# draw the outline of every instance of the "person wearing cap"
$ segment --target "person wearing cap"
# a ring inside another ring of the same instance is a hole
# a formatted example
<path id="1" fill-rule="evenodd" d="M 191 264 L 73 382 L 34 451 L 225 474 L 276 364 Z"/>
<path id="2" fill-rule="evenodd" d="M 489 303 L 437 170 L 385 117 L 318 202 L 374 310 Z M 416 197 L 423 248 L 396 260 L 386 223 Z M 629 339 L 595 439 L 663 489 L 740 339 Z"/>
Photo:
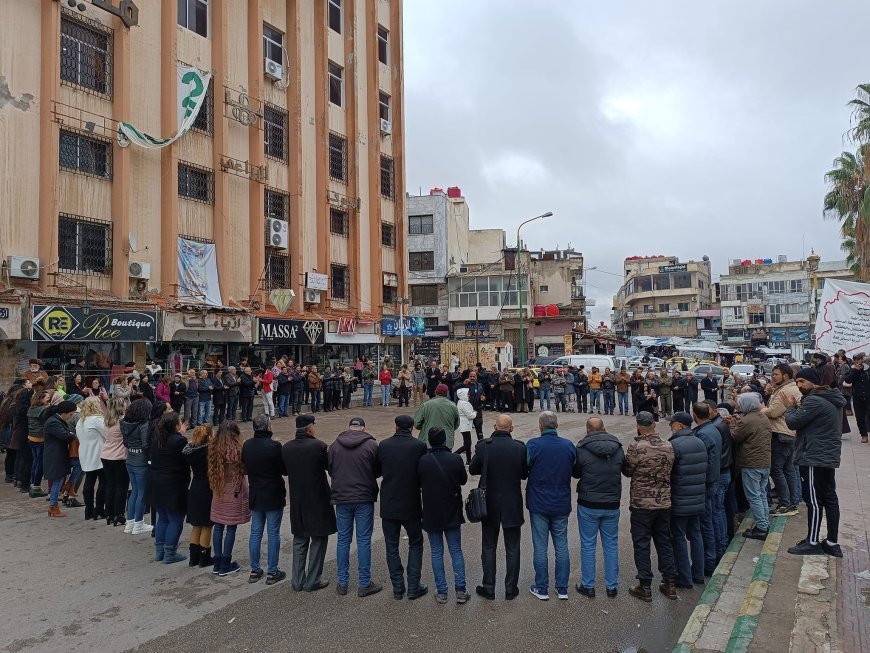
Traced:
<path id="1" fill-rule="evenodd" d="M 330 581 L 321 580 L 329 536 L 337 531 L 335 512 L 330 500 L 330 485 L 326 474 L 329 464 L 327 444 L 316 438 L 315 416 L 308 414 L 296 416 L 295 438 L 282 446 L 282 456 L 287 476 L 290 504 L 291 532 L 293 536 L 293 565 L 291 583 L 294 591 L 314 592 L 327 587 Z"/>
<path id="2" fill-rule="evenodd" d="M 691 590 L 694 584 L 704 585 L 704 546 L 701 530 L 701 522 L 705 508 L 707 453 L 706 446 L 692 431 L 692 417 L 684 411 L 677 411 L 668 420 L 672 434 L 669 440 L 674 450 L 674 462 L 671 474 L 671 505 L 670 524 L 677 578 L 676 587 Z"/>
<path id="3" fill-rule="evenodd" d="M 796 381 L 802 396 L 799 406 L 795 397 L 788 396 L 783 399 L 787 406 L 784 416 L 787 426 L 796 431 L 795 452 L 795 464 L 799 466 L 804 500 L 807 505 L 808 533 L 806 539 L 788 549 L 789 553 L 799 555 L 817 555 L 823 553 L 837 557 L 843 557 L 838 541 L 838 533 L 840 513 L 834 473 L 840 464 L 842 412 L 846 402 L 840 390 L 823 385 L 821 377 L 815 369 L 805 368 L 796 373 Z M 823 513 L 827 522 L 827 535 L 824 540 L 819 536 Z"/>
<path id="4" fill-rule="evenodd" d="M 870 426 L 870 369 L 865 362 L 866 356 L 862 351 L 854 355 L 852 364 L 848 371 L 843 378 L 843 386 L 851 391 L 853 410 L 862 443 L 868 443 L 868 426 Z"/>
<path id="5" fill-rule="evenodd" d="M 360 417 L 355 417 L 350 420 L 348 429 L 342 432 L 328 448 L 329 471 L 332 480 L 331 501 L 335 507 L 338 536 L 337 549 L 338 584 L 336 590 L 339 595 L 347 595 L 349 578 L 349 555 L 350 545 L 356 528 L 358 571 L 358 597 L 365 597 L 380 592 L 383 588 L 381 584 L 373 582 L 371 578 L 371 540 L 374 518 L 374 504 L 378 495 L 377 472 L 377 444 L 373 436 L 365 430 L 365 421 Z"/>
<path id="6" fill-rule="evenodd" d="M 772 389 L 767 406 L 761 408 L 761 412 L 767 416 L 770 422 L 772 431 L 771 448 L 771 477 L 774 483 L 778 499 L 778 505 L 774 511 L 778 515 L 796 515 L 798 511 L 797 506 L 800 500 L 800 484 L 797 470 L 794 464 L 794 449 L 796 432 L 787 426 L 784 416 L 787 407 L 784 398 L 790 395 L 800 402 L 801 394 L 794 380 L 794 372 L 789 365 L 783 363 L 775 366 L 772 375 Z"/>
<path id="7" fill-rule="evenodd" d="M 674 459 L 673 446 L 657 435 L 653 415 L 647 411 L 640 411 L 636 417 L 637 436 L 627 449 L 624 474 L 631 478 L 630 489 L 630 515 L 631 531 L 638 584 L 628 590 L 631 595 L 645 602 L 652 602 L 651 586 L 653 575 L 650 557 L 650 539 L 654 542 L 657 552 L 659 572 L 663 578 L 658 590 L 670 600 L 677 600 L 675 583 L 676 574 L 670 528 L 671 488 L 671 475 Z"/>
<path id="8" fill-rule="evenodd" d="M 64 400 L 55 405 L 48 408 L 45 412 L 46 417 L 43 428 L 44 443 L 43 464 L 45 477 L 50 485 L 48 515 L 53 518 L 66 516 L 60 509 L 58 505 L 58 498 L 63 485 L 63 480 L 71 472 L 69 446 L 76 437 L 67 423 L 76 411 L 76 405 L 71 401 Z"/>
<path id="9" fill-rule="evenodd" d="M 378 474 L 383 477 L 380 490 L 380 514 L 385 543 L 387 562 L 393 588 L 394 599 L 401 600 L 405 594 L 405 578 L 399 548 L 402 528 L 408 536 L 407 595 L 410 601 L 426 595 L 428 587 L 420 583 L 423 552 L 422 512 L 418 466 L 419 460 L 427 451 L 427 445 L 412 436 L 413 418 L 409 415 L 398 415 L 395 419 L 396 431 L 394 435 L 380 442 L 377 449 L 377 464 Z"/>
<path id="10" fill-rule="evenodd" d="M 434 426 L 443 427 L 447 436 L 447 448 L 453 449 L 455 431 L 460 428 L 460 419 L 457 405 L 448 399 L 449 390 L 446 385 L 442 383 L 437 386 L 434 397 L 418 408 L 414 416 L 414 426 L 419 432 L 418 439 L 428 445 L 428 432 Z"/>
<path id="11" fill-rule="evenodd" d="M 720 522 L 715 517 L 715 499 L 721 472 L 722 441 L 720 432 L 711 421 L 712 412 L 709 405 L 703 402 L 694 402 L 692 406 L 692 416 L 696 425 L 693 429 L 694 434 L 703 441 L 707 450 L 708 460 L 706 475 L 706 490 L 704 515 L 701 523 L 701 527 L 704 543 L 705 565 L 705 576 L 713 576 L 717 562 L 716 558 L 717 548 L 717 532 Z"/>
<path id="12" fill-rule="evenodd" d="M 577 479 L 577 513 L 580 536 L 581 558 L 581 581 L 574 586 L 577 591 L 588 598 L 595 598 L 596 552 L 597 541 L 600 533 L 604 561 L 605 583 L 608 598 L 616 598 L 618 590 L 619 565 L 618 550 L 618 532 L 622 484 L 622 474 L 625 462 L 625 455 L 622 445 L 616 437 L 606 432 L 603 419 L 591 416 L 586 422 L 586 435 L 577 443 L 575 463 L 572 476 Z"/>
<path id="13" fill-rule="evenodd" d="M 750 539 L 765 540 L 768 534 L 769 520 L 769 510 L 767 498 L 767 491 L 771 459 L 771 427 L 768 417 L 760 411 L 761 398 L 758 393 L 750 392 L 738 395 L 738 409 L 742 415 L 739 421 L 730 416 L 732 437 L 736 448 L 735 465 L 740 471 L 745 494 L 755 520 L 755 526 L 743 532 L 743 536 Z"/>

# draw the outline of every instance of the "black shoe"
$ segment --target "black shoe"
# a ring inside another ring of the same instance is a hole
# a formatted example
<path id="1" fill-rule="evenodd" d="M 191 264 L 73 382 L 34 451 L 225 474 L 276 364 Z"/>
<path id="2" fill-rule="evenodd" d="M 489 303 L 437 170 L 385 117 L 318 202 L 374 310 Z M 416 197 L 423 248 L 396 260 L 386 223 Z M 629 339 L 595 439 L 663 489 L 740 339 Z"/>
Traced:
<path id="1" fill-rule="evenodd" d="M 494 592 L 490 592 L 486 590 L 483 586 L 476 586 L 475 593 L 479 596 L 483 598 L 491 601 L 495 600 Z"/>
<path id="2" fill-rule="evenodd" d="M 651 586 L 645 585 L 639 583 L 635 586 L 629 589 L 629 594 L 645 602 L 652 602 Z"/>
<path id="3" fill-rule="evenodd" d="M 820 543 L 821 547 L 826 554 L 833 557 L 842 558 L 843 554 L 839 544 L 837 543 L 830 544 L 825 540 Z"/>
<path id="4" fill-rule="evenodd" d="M 595 599 L 595 591 L 594 587 L 585 587 L 578 583 L 575 586 L 576 591 L 582 595 L 583 595 L 590 599 Z"/>
<path id="5" fill-rule="evenodd" d="M 421 584 L 416 591 L 412 592 L 409 590 L 407 594 L 408 600 L 414 600 L 421 597 L 426 595 L 428 592 L 428 586 Z"/>
<path id="6" fill-rule="evenodd" d="M 506 592 L 505 595 L 505 599 L 509 601 L 516 599 L 519 593 L 520 592 L 517 591 L 513 592 Z"/>
<path id="7" fill-rule="evenodd" d="M 264 571 L 261 569 L 258 570 L 252 570 L 249 575 L 248 579 L 248 583 L 252 584 L 257 582 L 264 577 Z"/>
<path id="8" fill-rule="evenodd" d="M 807 540 L 803 540 L 796 545 L 788 549 L 788 554 L 799 555 L 823 555 L 825 552 L 821 545 L 817 544 L 810 544 Z"/>
<path id="9" fill-rule="evenodd" d="M 616 598 L 618 593 L 618 588 L 607 588 L 606 593 L 607 597 L 611 599 Z"/>
<path id="10" fill-rule="evenodd" d="M 675 583 L 675 587 L 679 589 L 682 589 L 689 590 L 693 589 L 693 585 L 689 584 Z"/>
<path id="11" fill-rule="evenodd" d="M 273 585 L 278 582 L 286 578 L 286 572 L 276 568 L 276 571 L 272 573 L 267 574 L 265 585 Z"/>
<path id="12" fill-rule="evenodd" d="M 768 533 L 766 529 L 764 530 L 760 529 L 756 526 L 754 526 L 750 529 L 748 529 L 743 532 L 743 537 L 749 539 L 753 539 L 762 541 L 766 540 Z"/>
<path id="13" fill-rule="evenodd" d="M 372 582 L 366 587 L 359 587 L 357 593 L 358 597 L 363 598 L 380 592 L 384 587 L 380 584 Z"/>
<path id="14" fill-rule="evenodd" d="M 321 580 L 314 586 L 310 588 L 305 588 L 305 592 L 313 592 L 318 591 L 325 588 L 329 586 L 329 581 Z"/>
<path id="15" fill-rule="evenodd" d="M 393 593 L 393 598 L 396 600 L 403 600 L 405 595 L 404 590 L 401 592 L 394 590 Z"/>
<path id="16" fill-rule="evenodd" d="M 348 590 L 348 586 L 346 585 L 340 585 L 340 584 L 336 586 L 336 594 L 340 596 L 344 596 L 347 595 Z"/>

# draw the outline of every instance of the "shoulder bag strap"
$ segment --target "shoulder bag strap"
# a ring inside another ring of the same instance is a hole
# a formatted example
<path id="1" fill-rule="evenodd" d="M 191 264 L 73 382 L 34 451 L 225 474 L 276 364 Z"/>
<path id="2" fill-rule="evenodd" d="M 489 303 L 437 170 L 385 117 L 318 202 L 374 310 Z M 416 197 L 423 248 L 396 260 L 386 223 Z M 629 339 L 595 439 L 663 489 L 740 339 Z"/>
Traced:
<path id="1" fill-rule="evenodd" d="M 484 442 L 484 453 L 485 451 L 483 466 L 480 480 L 478 486 L 479 488 L 484 489 L 486 488 L 487 480 L 488 464 L 488 460 L 489 456 L 488 449 L 489 444 L 491 444 L 491 440 Z"/>

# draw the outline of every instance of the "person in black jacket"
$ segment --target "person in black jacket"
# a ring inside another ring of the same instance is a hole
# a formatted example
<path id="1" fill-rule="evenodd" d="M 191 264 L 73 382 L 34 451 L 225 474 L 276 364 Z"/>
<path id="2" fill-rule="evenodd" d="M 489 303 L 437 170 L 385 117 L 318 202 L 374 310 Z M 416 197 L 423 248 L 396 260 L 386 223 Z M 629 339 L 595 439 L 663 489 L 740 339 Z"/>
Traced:
<path id="1" fill-rule="evenodd" d="M 189 443 L 184 447 L 183 452 L 192 470 L 192 479 L 188 490 L 187 507 L 187 521 L 191 526 L 189 566 L 202 568 L 213 565 L 214 561 L 211 555 L 211 548 L 213 524 L 210 518 L 212 494 L 208 479 L 208 444 L 213 434 L 211 425 L 202 425 L 194 429 Z"/>
<path id="2" fill-rule="evenodd" d="M 187 425 L 181 421 L 177 413 L 170 412 L 161 416 L 156 426 L 150 449 L 150 466 L 148 474 L 148 492 L 152 509 L 156 509 L 158 519 L 155 528 L 155 544 L 157 548 L 157 559 L 162 558 L 162 563 L 169 564 L 185 560 L 187 556 L 177 553 L 177 549 L 187 508 L 187 496 L 190 479 L 190 467 L 187 457 L 182 454 L 187 441 L 184 435 Z"/>
<path id="3" fill-rule="evenodd" d="M 733 441 L 730 427 L 719 413 L 718 404 L 711 400 L 704 400 L 710 408 L 711 422 L 719 431 L 721 438 L 720 473 L 713 504 L 714 514 L 714 520 L 718 520 L 718 525 L 715 530 L 716 546 L 716 560 L 717 564 L 724 554 L 730 541 L 728 511 L 726 507 L 726 502 L 732 482 L 731 468 L 733 463 Z"/>
<path id="4" fill-rule="evenodd" d="M 434 398 L 436 388 L 442 382 L 441 372 L 437 365 L 436 361 L 432 360 L 429 367 L 425 371 L 426 385 L 427 389 L 426 390 L 427 394 L 430 399 Z"/>
<path id="5" fill-rule="evenodd" d="M 226 388 L 223 378 L 223 371 L 217 368 L 211 381 L 212 385 L 213 422 L 215 427 L 219 426 L 225 419 L 226 411 Z"/>
<path id="6" fill-rule="evenodd" d="M 230 366 L 227 371 L 226 375 L 222 377 L 226 395 L 226 409 L 225 413 L 228 420 L 235 420 L 239 402 L 239 390 L 240 382 L 234 366 Z"/>
<path id="7" fill-rule="evenodd" d="M 685 376 L 686 383 L 685 386 L 685 410 L 691 414 L 692 408 L 691 409 L 692 404 L 698 401 L 699 393 L 699 381 L 695 379 L 692 372 L 687 372 Z"/>
<path id="8" fill-rule="evenodd" d="M 238 377 L 239 383 L 239 397 L 241 416 L 240 422 L 251 421 L 252 416 L 256 382 L 255 381 L 250 367 L 246 367 Z"/>
<path id="9" fill-rule="evenodd" d="M 399 550 L 401 529 L 404 528 L 409 539 L 409 549 L 407 567 L 407 594 L 410 601 L 425 595 L 428 591 L 427 586 L 420 584 L 423 551 L 422 514 L 418 462 L 427 451 L 427 445 L 412 435 L 414 419 L 411 415 L 398 415 L 395 419 L 396 433 L 380 443 L 377 450 L 377 461 L 378 475 L 384 477 L 381 486 L 380 512 L 388 566 L 393 587 L 394 599 L 401 600 L 405 594 L 405 577 Z"/>
<path id="10" fill-rule="evenodd" d="M 506 564 L 505 587 L 505 599 L 512 600 L 518 596 L 518 582 L 520 566 L 520 552 L 521 528 L 524 522 L 523 498 L 520 483 L 529 476 L 525 443 L 512 439 L 513 424 L 510 416 L 502 414 L 496 418 L 492 436 L 478 443 L 468 471 L 473 475 L 482 474 L 485 460 L 487 465 L 486 476 L 479 481 L 486 486 L 487 517 L 482 523 L 482 555 L 483 577 L 482 584 L 476 587 L 476 593 L 483 598 L 495 600 L 496 548 L 500 531 L 504 533 Z"/>
<path id="11" fill-rule="evenodd" d="M 423 501 L 422 526 L 429 538 L 432 565 L 436 588 L 436 601 L 440 604 L 446 603 L 448 589 L 444 565 L 444 541 L 446 540 L 452 563 L 457 604 L 465 604 L 469 599 L 465 577 L 465 563 L 461 545 L 461 525 L 464 521 L 462 510 L 463 505 L 461 486 L 467 482 L 468 476 L 461 456 L 453 453 L 446 447 L 446 433 L 442 427 L 433 427 L 429 433 L 430 451 L 420 458 L 417 466 Z"/>
<path id="12" fill-rule="evenodd" d="M 313 415 L 299 415 L 296 419 L 296 438 L 284 444 L 282 450 L 282 456 L 288 479 L 290 505 L 291 531 L 293 535 L 293 557 L 292 588 L 296 591 L 317 591 L 328 586 L 330 582 L 321 580 L 329 535 L 336 533 L 336 522 L 334 509 L 330 501 L 330 486 L 327 479 L 328 457 L 326 444 L 316 438 L 315 419 Z"/>
<path id="13" fill-rule="evenodd" d="M 292 383 L 290 379 L 289 370 L 287 367 L 283 367 L 275 379 L 278 409 L 276 417 L 280 418 L 288 416 L 288 408 L 292 387 Z"/>
<path id="14" fill-rule="evenodd" d="M 618 531 L 622 483 L 622 474 L 625 462 L 624 450 L 618 439 L 605 431 L 604 421 L 597 417 L 587 419 L 586 426 L 587 435 L 578 442 L 574 468 L 572 476 L 577 479 L 577 511 L 581 543 L 581 581 L 575 585 L 575 590 L 589 598 L 595 598 L 596 544 L 600 533 L 604 560 L 605 580 L 607 596 L 614 599 L 617 595 L 619 570 L 618 549 Z"/>
<path id="15" fill-rule="evenodd" d="M 266 584 L 271 585 L 286 578 L 286 573 L 278 568 L 280 548 L 280 529 L 286 498 L 286 492 L 283 477 L 286 473 L 280 443 L 273 441 L 269 415 L 263 414 L 253 419 L 254 437 L 244 442 L 241 453 L 249 484 L 249 500 L 252 522 L 249 543 L 249 553 L 251 564 L 249 583 L 257 582 L 264 574 L 260 564 L 261 546 L 264 528 L 268 531 L 267 564 L 267 573 Z"/>
<path id="16" fill-rule="evenodd" d="M 687 389 L 686 384 L 686 379 L 682 377 L 681 371 L 674 371 L 672 379 L 672 400 L 674 411 L 677 412 L 681 411 L 686 412 L 685 409 L 685 398 Z"/>
<path id="17" fill-rule="evenodd" d="M 704 442 L 691 431 L 692 417 L 684 411 L 678 411 L 668 419 L 672 435 L 669 441 L 674 449 L 674 462 L 671 473 L 671 511 L 670 515 L 671 533 L 677 576 L 676 587 L 690 590 L 694 584 L 704 584 L 704 544 L 701 531 L 701 522 L 705 507 L 707 452 Z"/>
<path id="18" fill-rule="evenodd" d="M 155 395 L 150 383 L 151 375 L 147 370 L 141 375 L 139 380 L 138 389 L 142 396 L 142 398 L 148 399 L 153 405 L 155 402 Z M 71 391 L 69 394 L 73 394 Z"/>
<path id="19" fill-rule="evenodd" d="M 44 444 L 43 463 L 44 475 L 50 487 L 48 513 L 49 517 L 66 517 L 58 505 L 58 498 L 65 477 L 69 474 L 71 469 L 69 451 L 69 444 L 75 439 L 75 435 L 70 429 L 67 422 L 77 410 L 74 403 L 70 401 L 62 401 L 55 406 L 50 407 L 45 411 L 46 417 L 43 428 Z"/>
<path id="20" fill-rule="evenodd" d="M 185 395 L 187 390 L 187 386 L 182 380 L 182 374 L 177 372 L 174 376 L 174 380 L 169 384 L 170 392 L 170 404 L 174 412 L 181 414 L 184 405 Z"/>
<path id="21" fill-rule="evenodd" d="M 853 364 L 843 378 L 843 387 L 851 391 L 852 402 L 854 413 L 862 443 L 868 443 L 868 425 L 870 425 L 870 369 L 865 363 L 865 355 L 862 351 L 854 355 Z"/>

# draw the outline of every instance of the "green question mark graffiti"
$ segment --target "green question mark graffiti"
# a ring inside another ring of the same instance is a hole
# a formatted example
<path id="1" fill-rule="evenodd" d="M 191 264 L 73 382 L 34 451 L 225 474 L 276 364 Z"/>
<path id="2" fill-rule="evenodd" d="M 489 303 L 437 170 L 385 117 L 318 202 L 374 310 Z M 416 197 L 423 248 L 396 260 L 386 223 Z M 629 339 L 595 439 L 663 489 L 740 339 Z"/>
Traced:
<path id="1" fill-rule="evenodd" d="M 185 108 L 185 119 L 191 115 L 196 107 L 196 98 L 203 94 L 205 88 L 199 75 L 194 71 L 189 71 L 182 76 L 182 82 L 187 83 L 194 82 L 194 87 L 181 103 L 183 108 Z"/>

